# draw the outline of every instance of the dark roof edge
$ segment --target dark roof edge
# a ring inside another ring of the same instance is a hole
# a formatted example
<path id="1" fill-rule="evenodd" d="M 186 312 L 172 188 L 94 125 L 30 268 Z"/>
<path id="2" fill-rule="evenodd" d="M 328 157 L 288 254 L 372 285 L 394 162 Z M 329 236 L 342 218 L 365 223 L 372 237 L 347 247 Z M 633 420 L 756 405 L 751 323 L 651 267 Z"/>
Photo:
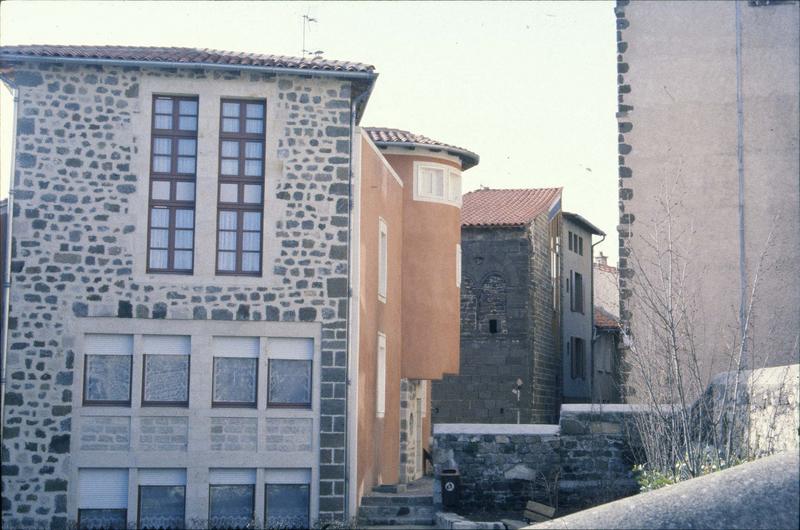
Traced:
<path id="1" fill-rule="evenodd" d="M 414 149 L 418 148 L 427 149 L 433 151 L 443 151 L 451 155 L 456 156 L 462 160 L 463 164 L 462 170 L 466 170 L 475 166 L 479 163 L 480 159 L 479 155 L 464 149 L 413 142 L 373 141 L 377 147 L 404 147 L 410 149 Z"/>
<path id="2" fill-rule="evenodd" d="M 307 77 L 328 77 L 351 80 L 363 80 L 368 84 L 359 93 L 370 92 L 378 76 L 378 72 L 359 72 L 285 67 L 197 62 L 189 62 L 154 60 L 110 59 L 100 58 L 78 57 L 38 56 L 33 55 L 0 53 L 0 61 L 17 62 L 21 63 L 28 62 L 61 63 L 60 62 L 140 67 L 167 68 L 202 69 L 237 71 L 253 71 L 278 74 L 286 74 Z M 357 121 L 359 121 L 367 102 L 365 100 L 357 113 Z"/>
<path id="3" fill-rule="evenodd" d="M 579 214 L 568 212 L 562 210 L 562 215 L 570 220 L 576 224 L 582 225 L 585 228 L 590 232 L 596 235 L 606 236 L 605 232 L 600 229 Z"/>

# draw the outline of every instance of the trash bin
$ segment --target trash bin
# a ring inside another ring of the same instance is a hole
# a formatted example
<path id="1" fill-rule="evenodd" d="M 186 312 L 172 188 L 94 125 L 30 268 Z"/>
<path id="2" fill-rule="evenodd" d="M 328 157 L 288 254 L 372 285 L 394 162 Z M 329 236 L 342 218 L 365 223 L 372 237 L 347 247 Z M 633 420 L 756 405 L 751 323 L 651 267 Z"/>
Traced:
<path id="1" fill-rule="evenodd" d="M 444 507 L 451 508 L 457 508 L 460 501 L 460 473 L 455 469 L 445 469 L 440 472 L 440 477 L 442 493 L 442 503 Z"/>

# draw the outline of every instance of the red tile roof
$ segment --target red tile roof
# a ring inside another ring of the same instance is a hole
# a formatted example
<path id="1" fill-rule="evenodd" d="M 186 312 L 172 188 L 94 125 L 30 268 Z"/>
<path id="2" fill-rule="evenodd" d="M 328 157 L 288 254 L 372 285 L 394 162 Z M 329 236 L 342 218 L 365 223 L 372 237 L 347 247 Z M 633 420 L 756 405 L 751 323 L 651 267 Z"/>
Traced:
<path id="1" fill-rule="evenodd" d="M 620 329 L 620 324 L 619 319 L 615 317 L 615 316 L 599 307 L 594 307 L 594 323 L 595 327 L 609 329 Z"/>
<path id="2" fill-rule="evenodd" d="M 15 59 L 28 57 L 93 61 L 91 60 L 107 60 L 137 62 L 168 63 L 176 63 L 256 67 L 374 74 L 374 66 L 360 63 L 322 59 L 307 59 L 283 56 L 193 48 L 177 47 L 100 46 L 36 45 L 0 46 L 0 59 Z"/>
<path id="3" fill-rule="evenodd" d="M 514 226 L 527 224 L 540 214 L 547 212 L 552 205 L 561 198 L 562 188 L 544 188 L 540 189 L 481 189 L 463 195 L 461 213 L 461 226 Z"/>
<path id="4" fill-rule="evenodd" d="M 462 168 L 465 170 L 477 165 L 479 161 L 479 155 L 465 149 L 431 139 L 425 136 L 398 129 L 379 127 L 364 127 L 370 138 L 378 147 L 385 147 L 394 146 L 414 148 L 419 147 L 426 148 L 437 151 L 441 150 L 458 157 L 462 160 Z"/>

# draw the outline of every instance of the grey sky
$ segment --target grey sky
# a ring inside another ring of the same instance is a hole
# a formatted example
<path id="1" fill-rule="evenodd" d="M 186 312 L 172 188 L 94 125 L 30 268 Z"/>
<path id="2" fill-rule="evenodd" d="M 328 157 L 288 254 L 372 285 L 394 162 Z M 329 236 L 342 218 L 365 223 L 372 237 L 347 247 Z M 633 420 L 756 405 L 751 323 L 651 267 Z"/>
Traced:
<path id="1" fill-rule="evenodd" d="M 299 56 L 302 47 L 301 16 L 307 13 L 319 20 L 307 35 L 307 49 L 324 50 L 324 57 L 374 64 L 380 75 L 361 125 L 402 128 L 472 150 L 482 156 L 480 165 L 464 174 L 465 191 L 484 185 L 495 188 L 564 187 L 564 209 L 584 215 L 609 235 L 598 248 L 616 260 L 617 189 L 615 21 L 612 2 L 292 2 L 22 2 L 6 0 L 0 4 L 0 42 L 4 44 L 95 44 L 184 46 Z M 3 90 L 0 105 L 0 196 L 7 195 L 11 125 L 8 91 Z"/>

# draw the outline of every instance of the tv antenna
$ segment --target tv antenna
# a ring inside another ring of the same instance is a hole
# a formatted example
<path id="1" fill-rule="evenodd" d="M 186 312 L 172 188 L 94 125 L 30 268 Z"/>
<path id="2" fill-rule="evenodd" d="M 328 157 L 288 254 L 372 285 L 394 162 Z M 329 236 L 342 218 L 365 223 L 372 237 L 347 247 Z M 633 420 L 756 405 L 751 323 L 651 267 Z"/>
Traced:
<path id="1" fill-rule="evenodd" d="M 302 16 L 302 58 L 305 59 L 308 55 L 313 59 L 321 58 L 321 57 L 324 52 L 321 50 L 310 50 L 306 48 L 306 32 L 311 32 L 311 23 L 319 23 L 318 19 L 310 16 L 308 12 Z"/>

